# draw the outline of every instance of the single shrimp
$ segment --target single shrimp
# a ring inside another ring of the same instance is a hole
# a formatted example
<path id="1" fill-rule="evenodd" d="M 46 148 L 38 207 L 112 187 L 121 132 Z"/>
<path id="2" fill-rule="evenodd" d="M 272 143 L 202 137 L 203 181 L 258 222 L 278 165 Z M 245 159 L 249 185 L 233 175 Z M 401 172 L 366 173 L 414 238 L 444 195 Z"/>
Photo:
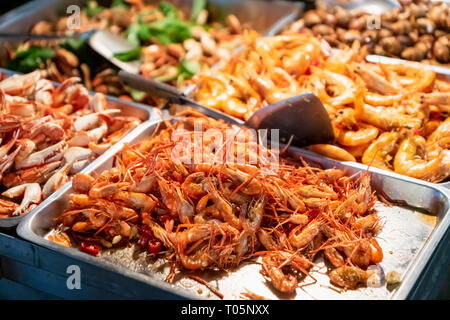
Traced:
<path id="1" fill-rule="evenodd" d="M 450 110 L 450 92 L 433 92 L 431 93 L 427 93 L 420 96 L 421 100 L 421 104 L 430 105 L 435 105 L 439 107 L 441 111 L 445 112 L 449 112 Z"/>
<path id="2" fill-rule="evenodd" d="M 332 189 L 324 190 L 325 188 L 324 187 L 320 188 L 319 186 L 310 185 L 306 185 L 297 188 L 296 193 L 302 197 L 307 198 L 322 198 L 333 199 L 337 199 L 337 194 Z"/>
<path id="3" fill-rule="evenodd" d="M 184 181 L 181 186 L 182 191 L 189 197 L 193 198 L 194 199 L 198 199 L 206 195 L 206 191 L 204 189 L 204 185 L 206 182 L 206 174 L 203 172 L 195 172 L 186 177 Z"/>
<path id="4" fill-rule="evenodd" d="M 288 238 L 291 245 L 297 248 L 301 248 L 308 244 L 320 233 L 323 222 L 319 220 L 315 220 L 304 227 L 304 226 L 300 225 L 294 228 L 289 234 Z"/>
<path id="5" fill-rule="evenodd" d="M 313 75 L 318 76 L 321 81 L 325 81 L 325 87 L 327 91 L 333 93 L 325 102 L 333 106 L 342 106 L 353 103 L 356 89 L 355 83 L 349 78 L 343 75 L 339 74 L 323 69 L 312 67 L 311 70 Z"/>
<path id="6" fill-rule="evenodd" d="M 342 202 L 339 205 L 333 213 L 337 218 L 341 220 L 345 220 L 351 217 L 353 213 L 359 216 L 365 214 L 373 200 L 372 195 L 370 183 L 370 177 L 366 172 L 361 178 L 359 187 L 357 189 L 353 189 L 347 194 L 347 198 Z"/>
<path id="7" fill-rule="evenodd" d="M 359 90 L 355 96 L 355 105 L 354 103 L 357 118 L 362 121 L 389 132 L 393 128 L 403 127 L 410 128 L 420 128 L 422 124 L 422 120 L 413 117 L 413 116 L 401 113 L 394 107 L 375 107 L 364 103 L 364 94 L 365 90 Z"/>
<path id="8" fill-rule="evenodd" d="M 224 171 L 224 172 L 233 182 L 237 183 L 242 186 L 238 189 L 247 195 L 251 196 L 260 195 L 262 188 L 261 183 L 257 179 L 253 179 L 251 175 L 237 168 L 232 168 L 234 167 L 227 166 Z"/>
<path id="9" fill-rule="evenodd" d="M 309 220 L 309 219 L 308 215 L 304 214 L 293 214 L 289 216 L 288 221 L 292 223 L 300 226 L 304 226 L 308 224 Z"/>
<path id="10" fill-rule="evenodd" d="M 90 192 L 88 191 L 93 187 L 95 183 L 95 179 L 92 176 L 84 174 L 78 173 L 73 177 L 72 182 L 72 187 L 75 193 L 82 193 L 86 194 Z"/>
<path id="11" fill-rule="evenodd" d="M 362 270 L 361 268 L 353 266 L 340 266 L 330 272 L 329 276 L 331 282 L 341 287 L 351 289 L 356 289 L 360 285 L 366 285 L 367 280 L 370 276 L 372 272 Z"/>
<path id="12" fill-rule="evenodd" d="M 261 273 L 264 275 L 269 277 L 273 286 L 279 291 L 288 293 L 296 290 L 298 283 L 297 277 L 289 273 L 288 275 L 283 272 L 282 266 L 290 266 L 297 270 L 304 272 L 310 267 L 310 262 L 306 259 L 298 254 L 295 254 L 284 251 L 271 251 L 262 257 L 262 268 Z"/>
<path id="13" fill-rule="evenodd" d="M 368 104 L 372 105 L 373 106 L 391 106 L 399 102 L 404 98 L 404 94 L 403 93 L 399 93 L 394 95 L 384 95 L 376 93 L 371 92 L 367 92 L 364 98 L 364 101 Z"/>
<path id="14" fill-rule="evenodd" d="M 399 132 L 395 131 L 391 131 L 389 132 L 385 132 L 380 135 L 365 151 L 360 161 L 364 164 L 387 170 L 391 170 L 392 168 L 390 162 L 396 149 L 398 139 L 400 138 Z"/>
<path id="15" fill-rule="evenodd" d="M 369 215 L 362 217 L 357 218 L 353 223 L 352 221 L 352 226 L 355 230 L 365 232 L 376 232 L 379 226 L 379 217 L 375 214 L 369 214 Z"/>
<path id="16" fill-rule="evenodd" d="M 112 203 L 104 200 L 104 201 L 100 202 L 102 203 L 102 209 L 110 216 L 114 219 L 117 220 L 125 220 L 131 222 L 136 222 L 139 217 L 139 216 L 136 212 L 136 211 L 130 208 Z"/>
<path id="17" fill-rule="evenodd" d="M 188 229 L 181 231 L 173 232 L 171 231 L 167 233 L 168 237 L 173 244 L 178 245 L 182 245 L 184 246 L 191 243 L 204 239 L 210 238 L 211 234 L 211 224 L 197 224 L 188 227 Z"/>
<path id="18" fill-rule="evenodd" d="M 270 251 L 275 250 L 276 246 L 277 246 L 271 235 L 266 231 L 262 229 L 259 229 L 257 233 L 257 236 L 259 240 L 266 250 Z"/>
<path id="19" fill-rule="evenodd" d="M 76 206 L 81 207 L 87 207 L 91 206 L 95 204 L 94 200 L 90 198 L 87 194 L 75 193 L 73 193 L 69 195 L 69 197 L 70 203 Z"/>
<path id="20" fill-rule="evenodd" d="M 119 184 L 114 183 L 110 183 L 106 181 L 102 181 L 95 184 L 89 189 L 89 196 L 93 198 L 108 198 L 114 195 L 119 189 Z"/>
<path id="21" fill-rule="evenodd" d="M 214 262 L 216 258 L 216 256 L 212 254 L 213 253 L 205 248 L 198 249 L 195 253 L 188 255 L 186 254 L 184 249 L 178 248 L 178 254 L 180 261 L 184 268 L 191 270 L 203 269 L 207 268 L 210 264 Z"/>
<path id="22" fill-rule="evenodd" d="M 372 252 L 371 244 L 368 238 L 364 238 L 359 240 L 356 244 L 346 245 L 348 246 L 342 246 L 341 248 L 345 255 L 349 258 L 351 258 L 351 261 L 356 265 L 364 269 L 366 269 L 371 262 Z"/>
<path id="23" fill-rule="evenodd" d="M 185 221 L 190 218 L 194 215 L 195 211 L 194 207 L 190 201 L 184 197 L 179 187 L 176 187 L 174 194 L 175 201 L 176 201 L 178 215 L 181 222 Z"/>
<path id="24" fill-rule="evenodd" d="M 264 195 L 257 200 L 253 199 L 249 205 L 242 208 L 246 209 L 241 212 L 241 222 L 242 226 L 246 231 L 252 233 L 250 234 L 255 234 L 259 228 L 262 221 L 264 211 L 265 201 Z"/>
<path id="25" fill-rule="evenodd" d="M 394 95 L 398 93 L 398 89 L 393 86 L 389 81 L 377 73 L 366 66 L 362 64 L 355 64 L 354 71 L 356 74 L 360 76 L 365 83 L 368 88 L 376 91 L 382 94 L 387 95 Z"/>
<path id="26" fill-rule="evenodd" d="M 436 178 L 441 176 L 441 164 L 444 157 L 443 153 L 438 157 L 429 161 L 422 159 L 417 159 L 417 144 L 410 133 L 400 144 L 400 145 L 394 159 L 394 168 L 395 172 L 416 178 L 429 181 L 434 181 Z"/>
<path id="27" fill-rule="evenodd" d="M 299 212 L 304 212 L 306 209 L 305 202 L 292 191 L 286 188 L 282 188 L 278 186 L 274 186 L 273 190 L 275 195 L 279 199 L 284 203 L 288 203 L 291 208 Z"/>
<path id="28" fill-rule="evenodd" d="M 233 209 L 231 205 L 224 197 L 220 195 L 216 188 L 212 187 L 211 188 L 211 183 L 207 185 L 210 187 L 209 190 L 211 197 L 217 208 L 222 216 L 223 220 L 227 222 L 233 227 L 239 229 L 241 229 L 241 224 L 239 218 L 236 217 L 233 211 Z"/>
<path id="29" fill-rule="evenodd" d="M 395 72 L 396 76 L 399 78 L 399 82 L 402 86 L 407 88 L 411 92 L 423 92 L 433 84 L 436 78 L 436 74 L 431 67 L 422 65 L 424 64 L 413 62 L 405 62 L 400 64 L 389 64 L 383 65 L 383 68 Z"/>
<path id="30" fill-rule="evenodd" d="M 250 231 L 245 230 L 243 231 L 242 231 L 239 237 L 239 240 L 235 247 L 235 251 L 236 255 L 234 259 L 234 264 L 237 265 L 242 261 L 247 253 L 253 251 L 252 249 L 254 246 L 256 242 L 256 237 L 255 233 Z"/>
<path id="31" fill-rule="evenodd" d="M 344 149 L 334 145 L 326 144 L 316 144 L 314 145 L 309 145 L 308 149 L 323 156 L 338 160 L 345 161 L 351 161 L 356 162 L 356 160 L 354 156 Z"/>
<path id="32" fill-rule="evenodd" d="M 155 201 L 150 197 L 143 193 L 124 191 L 117 191 L 112 197 L 113 200 L 119 200 L 128 206 L 132 207 L 133 209 L 140 210 L 143 212 L 150 213 L 152 212 L 156 205 Z"/>
<path id="33" fill-rule="evenodd" d="M 206 223 L 212 219 L 216 219 L 221 218 L 221 215 L 215 204 L 211 204 L 212 200 L 211 199 L 211 195 L 207 194 L 207 195 L 203 196 L 197 203 L 195 210 L 196 213 L 194 217 L 194 223 Z"/>
<path id="34" fill-rule="evenodd" d="M 357 130 L 348 130 L 342 129 L 338 130 L 337 137 L 336 135 L 337 142 L 344 146 L 352 147 L 367 144 L 371 142 L 377 138 L 379 131 L 376 127 L 366 124 L 362 123 L 358 123 L 356 129 Z"/>
<path id="35" fill-rule="evenodd" d="M 325 182 L 329 184 L 333 184 L 338 180 L 344 176 L 344 174 L 342 170 L 334 169 L 326 169 L 321 171 L 317 174 L 317 178 L 320 180 L 322 180 Z"/>
<path id="36" fill-rule="evenodd" d="M 341 267 L 345 265 L 345 261 L 343 257 L 339 251 L 335 248 L 333 247 L 329 247 L 324 250 L 324 254 L 334 267 Z"/>
<path id="37" fill-rule="evenodd" d="M 136 192 L 148 193 L 158 185 L 156 176 L 153 172 L 152 174 L 146 175 L 144 175 L 141 179 L 137 180 L 131 185 L 130 190 Z"/>

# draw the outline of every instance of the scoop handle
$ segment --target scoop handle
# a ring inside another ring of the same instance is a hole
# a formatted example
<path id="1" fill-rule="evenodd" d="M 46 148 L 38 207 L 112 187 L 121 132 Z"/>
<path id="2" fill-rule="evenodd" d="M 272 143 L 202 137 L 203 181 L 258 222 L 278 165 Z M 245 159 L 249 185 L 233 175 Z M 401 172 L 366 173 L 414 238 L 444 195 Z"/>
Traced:
<path id="1" fill-rule="evenodd" d="M 143 91 L 155 96 L 162 98 L 168 99 L 173 102 L 179 104 L 185 104 L 188 99 L 174 87 L 165 83 L 160 82 L 135 74 L 122 70 L 120 70 L 118 75 L 120 80 L 126 85 L 138 90 Z"/>
<path id="2" fill-rule="evenodd" d="M 192 107 L 209 116 L 217 119 L 221 119 L 232 124 L 243 125 L 244 121 L 231 116 L 219 111 L 201 105 L 185 96 L 185 95 L 181 93 L 174 87 L 170 85 L 152 80 L 120 69 L 119 74 L 119 79 L 125 84 L 131 87 L 168 100 L 173 103 Z"/>

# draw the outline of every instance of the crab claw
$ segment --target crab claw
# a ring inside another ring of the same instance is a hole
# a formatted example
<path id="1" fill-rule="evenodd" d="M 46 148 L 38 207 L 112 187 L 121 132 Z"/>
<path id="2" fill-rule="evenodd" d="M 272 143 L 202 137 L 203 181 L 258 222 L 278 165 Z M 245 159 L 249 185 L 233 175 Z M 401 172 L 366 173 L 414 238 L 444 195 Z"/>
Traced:
<path id="1" fill-rule="evenodd" d="M 4 196 L 10 198 L 17 198 L 23 195 L 22 201 L 20 205 L 10 216 L 18 216 L 28 212 L 32 209 L 38 204 L 40 203 L 41 199 L 41 186 L 37 183 L 30 183 L 28 184 L 24 184 L 11 188 L 1 194 Z"/>

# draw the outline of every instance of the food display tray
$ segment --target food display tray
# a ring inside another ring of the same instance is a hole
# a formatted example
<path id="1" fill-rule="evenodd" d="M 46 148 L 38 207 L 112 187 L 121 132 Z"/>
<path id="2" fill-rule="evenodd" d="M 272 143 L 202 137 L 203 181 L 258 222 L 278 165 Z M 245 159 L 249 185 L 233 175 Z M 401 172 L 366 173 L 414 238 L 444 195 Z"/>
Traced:
<path id="1" fill-rule="evenodd" d="M 123 100 L 110 96 L 106 96 L 107 100 L 107 107 L 114 109 L 120 109 L 121 111 L 120 116 L 133 116 L 137 117 L 143 121 L 143 123 L 148 120 L 158 118 L 159 116 L 155 108 L 151 107 L 141 104 Z M 0 218 L 0 228 L 10 228 L 16 226 L 22 219 L 25 215 L 20 216 L 7 218 Z M 57 195 L 59 191 L 58 190 L 44 200 L 38 207 L 32 210 L 36 210 L 42 205 L 53 200 Z M 100 158 L 104 155 L 101 155 L 85 168 L 81 172 L 88 170 L 91 165 L 95 165 L 96 162 L 103 162 Z M 4 73 L 10 76 L 19 73 L 4 69 L 0 68 L 0 73 Z M 128 133 L 137 130 L 138 126 Z M 94 94 L 92 91 L 90 94 Z M 70 182 L 66 183 L 70 185 Z"/>
<path id="2" fill-rule="evenodd" d="M 391 271 L 397 271 L 401 277 L 401 284 L 395 287 L 388 287 L 383 280 L 380 287 L 369 287 L 356 290 L 340 291 L 331 285 L 326 274 L 327 264 L 319 258 L 311 271 L 317 282 L 305 277 L 295 294 L 278 294 L 259 272 L 261 266 L 254 260 L 243 262 L 237 269 L 228 271 L 208 271 L 195 273 L 215 287 L 223 294 L 225 299 L 240 299 L 240 294 L 247 290 L 269 299 L 405 299 L 414 287 L 431 256 L 448 229 L 450 222 L 449 190 L 440 186 L 374 168 L 369 169 L 372 188 L 385 198 L 395 203 L 402 203 L 402 207 L 395 205 L 389 206 L 379 201 L 375 206 L 383 220 L 384 225 L 377 238 L 384 253 L 384 259 L 379 265 L 385 274 Z M 200 299 L 217 297 L 203 286 L 190 279 L 183 273 L 176 276 L 174 285 L 163 281 L 169 270 L 169 265 L 161 259 L 155 261 L 134 246 L 107 250 L 98 257 L 93 257 L 74 248 L 68 248 L 49 241 L 45 237 L 54 227 L 54 219 L 60 215 L 67 206 L 69 194 L 73 191 L 70 184 L 60 190 L 51 201 L 47 201 L 36 210 L 25 217 L 19 225 L 17 231 L 19 236 L 31 242 L 71 257 L 73 259 L 124 275 L 138 281 L 142 281 L 156 288 L 182 297 Z M 149 121 L 111 148 L 102 159 L 89 166 L 85 173 L 102 171 L 111 168 L 115 155 L 125 143 L 134 144 L 146 138 L 163 125 L 161 121 Z M 290 147 L 287 153 L 297 158 L 301 157 L 310 164 L 324 168 L 339 168 L 349 175 L 365 171 L 365 166 L 357 163 L 343 163 L 315 155 L 308 151 Z M 102 274 L 97 274 L 96 282 L 107 281 Z"/>

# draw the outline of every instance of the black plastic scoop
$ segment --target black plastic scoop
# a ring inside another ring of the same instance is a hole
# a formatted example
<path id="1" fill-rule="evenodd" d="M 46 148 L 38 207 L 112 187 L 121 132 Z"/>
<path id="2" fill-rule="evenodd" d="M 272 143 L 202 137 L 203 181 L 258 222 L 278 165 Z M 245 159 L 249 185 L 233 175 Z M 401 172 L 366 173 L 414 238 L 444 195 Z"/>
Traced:
<path id="1" fill-rule="evenodd" d="M 169 103 L 173 103 L 192 107 L 213 118 L 220 119 L 232 124 L 241 125 L 258 130 L 259 129 L 279 129 L 280 142 L 286 143 L 292 138 L 291 144 L 300 147 L 315 144 L 331 143 L 334 139 L 334 135 L 331 123 L 327 112 L 318 97 L 311 93 L 306 93 L 274 103 L 259 109 L 246 121 L 234 117 L 216 110 L 201 105 L 185 96 L 174 87 L 170 85 L 145 78 L 141 76 L 121 70 L 119 73 L 119 78 L 124 84 L 141 91 L 163 98 L 168 99 Z"/>

